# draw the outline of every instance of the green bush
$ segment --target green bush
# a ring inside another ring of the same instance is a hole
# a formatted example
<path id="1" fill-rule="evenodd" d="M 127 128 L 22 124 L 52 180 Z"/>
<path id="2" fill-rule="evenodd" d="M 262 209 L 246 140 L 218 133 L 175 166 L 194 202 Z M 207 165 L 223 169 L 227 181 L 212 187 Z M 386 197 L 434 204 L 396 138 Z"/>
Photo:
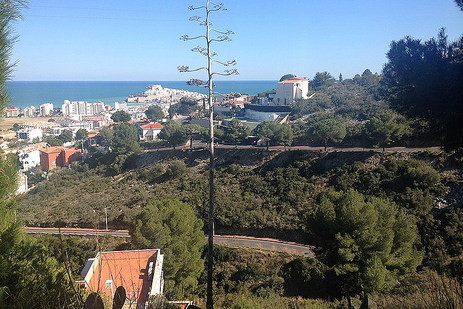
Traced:
<path id="1" fill-rule="evenodd" d="M 188 170 L 184 161 L 178 160 L 173 160 L 175 161 L 171 161 L 168 166 L 166 171 L 166 175 L 172 178 L 177 178 L 185 174 Z"/>

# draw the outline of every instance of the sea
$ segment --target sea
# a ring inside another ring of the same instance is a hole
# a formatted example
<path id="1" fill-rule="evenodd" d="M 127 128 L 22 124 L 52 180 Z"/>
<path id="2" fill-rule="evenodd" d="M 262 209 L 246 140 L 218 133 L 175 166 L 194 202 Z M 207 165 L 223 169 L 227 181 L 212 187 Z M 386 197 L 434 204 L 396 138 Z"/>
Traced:
<path id="1" fill-rule="evenodd" d="M 160 84 L 165 88 L 180 89 L 207 94 L 207 88 L 189 85 L 184 81 L 8 81 L 7 88 L 10 98 L 10 106 L 15 106 L 19 108 L 23 108 L 27 106 L 38 106 L 45 103 L 53 103 L 55 107 L 60 107 L 64 100 L 93 102 L 102 101 L 106 104 L 114 106 L 114 102 L 122 102 L 129 96 L 134 94 L 143 92 L 149 85 Z M 218 93 L 223 93 L 238 92 L 242 94 L 254 95 L 269 90 L 275 89 L 277 85 L 277 81 L 215 81 L 215 86 L 214 91 Z"/>

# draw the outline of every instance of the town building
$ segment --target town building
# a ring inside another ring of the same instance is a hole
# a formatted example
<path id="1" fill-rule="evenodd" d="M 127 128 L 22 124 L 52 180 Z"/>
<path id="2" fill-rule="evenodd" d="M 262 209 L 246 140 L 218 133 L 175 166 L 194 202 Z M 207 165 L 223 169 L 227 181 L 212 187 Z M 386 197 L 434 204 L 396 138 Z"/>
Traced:
<path id="1" fill-rule="evenodd" d="M 53 121 L 38 121 L 36 122 L 29 122 L 21 123 L 20 126 L 21 128 L 26 130 L 37 129 L 42 129 L 43 133 L 48 135 L 50 130 L 51 132 L 53 128 L 58 127 L 59 127 L 59 124 L 58 124 Z"/>
<path id="2" fill-rule="evenodd" d="M 120 110 L 125 111 L 127 110 L 128 106 L 127 102 L 116 102 L 114 103 L 115 109 L 116 111 Z"/>
<path id="3" fill-rule="evenodd" d="M 158 134 L 160 133 L 163 128 L 162 124 L 156 123 L 151 123 L 143 125 L 142 125 L 138 128 L 140 128 L 140 139 L 150 141 L 156 139 Z"/>
<path id="4" fill-rule="evenodd" d="M 98 102 L 88 104 L 90 105 L 90 115 L 98 115 L 103 113 L 106 112 L 105 106 L 104 102 L 100 101 L 96 101 Z"/>
<path id="5" fill-rule="evenodd" d="M 5 111 L 6 117 L 9 118 L 18 117 L 20 113 L 20 109 L 14 106 L 11 106 L 5 109 Z"/>
<path id="6" fill-rule="evenodd" d="M 43 137 L 43 133 L 42 129 L 38 128 L 23 128 L 25 129 L 21 129 L 16 132 L 16 135 L 18 139 L 27 140 L 34 140 L 41 141 Z"/>
<path id="7" fill-rule="evenodd" d="M 206 97 L 204 94 L 202 94 L 185 90 L 165 88 L 160 85 L 151 85 L 142 93 L 136 94 L 128 97 L 126 101 L 129 103 L 175 103 L 179 101 L 182 97 L 186 97 L 191 98 L 195 100 L 201 100 Z"/>
<path id="8" fill-rule="evenodd" d="M 28 189 L 28 180 L 27 175 L 26 175 L 23 173 L 18 173 L 18 185 L 16 190 L 16 194 L 19 194 L 27 191 Z"/>
<path id="9" fill-rule="evenodd" d="M 149 297 L 155 295 L 163 293 L 164 282 L 163 273 L 163 262 L 164 258 L 159 249 L 146 249 L 144 250 L 113 251 L 97 253 L 96 257 L 88 260 L 81 274 L 83 280 L 76 282 L 81 286 L 87 290 L 93 292 L 97 292 L 112 303 L 116 289 L 121 286 L 126 290 L 126 300 L 123 308 L 146 308 Z"/>
<path id="10" fill-rule="evenodd" d="M 54 108 L 53 104 L 51 103 L 46 103 L 41 105 L 40 105 L 39 109 L 40 111 L 40 115 L 41 117 L 45 117 L 52 116 Z"/>
<path id="11" fill-rule="evenodd" d="M 35 117 L 36 115 L 36 108 L 33 106 L 28 106 L 23 109 L 23 113 L 24 117 Z"/>
<path id="12" fill-rule="evenodd" d="M 43 171 L 47 172 L 56 167 L 65 167 L 69 166 L 69 164 L 78 160 L 82 157 L 83 151 L 79 149 L 75 148 L 55 147 L 48 147 L 40 149 L 40 166 Z"/>
<path id="13" fill-rule="evenodd" d="M 293 104 L 297 100 L 307 99 L 309 90 L 309 80 L 304 78 L 294 77 L 294 78 L 287 80 L 282 81 L 278 83 L 277 89 L 271 105 L 289 105 Z"/>
<path id="14" fill-rule="evenodd" d="M 277 120 L 281 117 L 285 117 L 291 113 L 291 107 L 286 105 L 274 106 L 270 106 L 249 104 L 245 104 L 245 118 L 257 121 L 273 121 Z"/>
<path id="15" fill-rule="evenodd" d="M 40 165 L 40 153 L 39 149 L 44 148 L 47 144 L 44 142 L 34 144 L 30 144 L 19 148 L 11 148 L 3 150 L 6 153 L 13 153 L 17 154 L 19 161 L 21 165 L 21 170 L 26 171 L 30 169 Z"/>
<path id="16" fill-rule="evenodd" d="M 64 131 L 70 131 L 73 133 L 73 137 L 79 129 L 84 129 L 88 131 L 93 129 L 94 127 L 94 122 L 92 121 L 86 121 L 88 120 L 81 121 L 66 117 L 61 117 L 63 118 L 59 118 L 55 119 L 55 123 L 59 125 L 58 127 L 52 128 L 54 129 L 48 131 L 48 134 L 53 135 L 58 135 L 62 133 Z"/>
<path id="17" fill-rule="evenodd" d="M 214 102 L 213 106 L 215 114 L 226 114 L 224 115 L 232 114 L 236 114 L 238 113 L 244 108 L 244 104 L 247 104 L 252 102 L 237 100 L 228 100 L 226 101 L 218 102 Z"/>
<path id="18" fill-rule="evenodd" d="M 86 101 L 76 101 L 64 100 L 64 102 L 62 105 L 62 112 L 63 116 L 79 116 L 94 115 L 98 115 L 106 112 L 106 109 L 104 103 L 100 101 L 94 103 L 90 103 Z"/>
<path id="19" fill-rule="evenodd" d="M 89 131 L 95 128 L 102 127 L 108 125 L 112 120 L 110 122 L 110 117 L 102 116 L 82 116 L 81 118 L 82 120 L 81 121 L 85 123 L 91 123 L 90 127 L 88 128 L 84 128 L 87 129 Z"/>

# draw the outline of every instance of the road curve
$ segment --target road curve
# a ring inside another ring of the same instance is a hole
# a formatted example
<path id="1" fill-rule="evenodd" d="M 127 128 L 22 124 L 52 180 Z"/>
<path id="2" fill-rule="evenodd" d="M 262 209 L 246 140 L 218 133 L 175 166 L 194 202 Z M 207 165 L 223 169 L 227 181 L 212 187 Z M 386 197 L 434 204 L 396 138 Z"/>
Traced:
<path id="1" fill-rule="evenodd" d="M 51 228 L 29 227 L 25 227 L 26 232 L 29 234 L 41 234 L 64 235 L 71 236 L 92 237 L 108 235 L 115 237 L 128 238 L 130 237 L 128 230 L 105 230 L 97 229 L 75 228 Z"/>
<path id="2" fill-rule="evenodd" d="M 264 238 L 258 238 L 246 236 L 222 235 L 215 235 L 214 240 L 214 244 L 230 247 L 245 247 L 249 248 L 265 250 L 270 251 L 275 251 L 288 253 L 294 255 L 313 257 L 315 256 L 314 251 L 315 247 L 303 244 L 291 242 L 284 241 L 276 239 Z"/>
<path id="3" fill-rule="evenodd" d="M 215 244 L 230 247 L 243 247 L 271 251 L 284 252 L 289 254 L 314 257 L 314 247 L 308 245 L 268 238 L 259 238 L 247 236 L 225 235 L 215 235 L 214 240 Z M 130 238 L 128 230 L 104 230 L 96 229 L 74 228 L 51 228 L 29 227 L 25 227 L 26 232 L 29 234 L 41 234 L 64 235 L 68 236 L 91 237 L 109 235 L 115 237 Z"/>

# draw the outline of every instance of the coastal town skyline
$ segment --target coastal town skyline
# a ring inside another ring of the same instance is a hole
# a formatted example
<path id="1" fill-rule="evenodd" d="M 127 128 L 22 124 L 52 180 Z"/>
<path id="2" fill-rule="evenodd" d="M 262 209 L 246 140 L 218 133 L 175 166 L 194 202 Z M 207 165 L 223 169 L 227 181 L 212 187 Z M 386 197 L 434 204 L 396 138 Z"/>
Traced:
<path id="1" fill-rule="evenodd" d="M 374 72 L 380 72 L 386 60 L 385 54 L 392 40 L 399 40 L 407 35 L 424 40 L 435 37 L 440 28 L 445 27 L 450 41 L 457 39 L 463 24 L 461 14 L 452 0 L 438 1 L 390 1 L 386 3 L 374 1 L 359 1 L 355 3 L 340 3 L 336 1 L 287 3 L 276 1 L 245 3 L 239 0 L 225 3 L 228 10 L 216 15 L 214 27 L 234 30 L 233 42 L 216 45 L 216 49 L 221 58 L 237 60 L 240 74 L 229 80 L 275 80 L 287 72 L 310 78 L 318 71 L 327 71 L 336 76 L 341 72 L 345 78 L 350 78 L 367 68 Z M 46 3 L 32 2 L 24 13 L 24 20 L 16 26 L 16 33 L 20 38 L 13 51 L 12 60 L 19 60 L 12 80 L 101 81 L 184 80 L 199 76 L 194 74 L 181 74 L 175 69 L 179 65 L 187 64 L 193 67 L 201 63 L 204 59 L 188 50 L 196 46 L 195 42 L 183 42 L 178 39 L 183 34 L 199 34 L 203 29 L 187 20 L 193 13 L 186 8 L 197 1 L 171 2 L 161 5 L 145 1 L 126 3 L 122 1 L 113 1 L 109 4 L 98 4 L 88 1 L 71 2 L 51 0 Z"/>

